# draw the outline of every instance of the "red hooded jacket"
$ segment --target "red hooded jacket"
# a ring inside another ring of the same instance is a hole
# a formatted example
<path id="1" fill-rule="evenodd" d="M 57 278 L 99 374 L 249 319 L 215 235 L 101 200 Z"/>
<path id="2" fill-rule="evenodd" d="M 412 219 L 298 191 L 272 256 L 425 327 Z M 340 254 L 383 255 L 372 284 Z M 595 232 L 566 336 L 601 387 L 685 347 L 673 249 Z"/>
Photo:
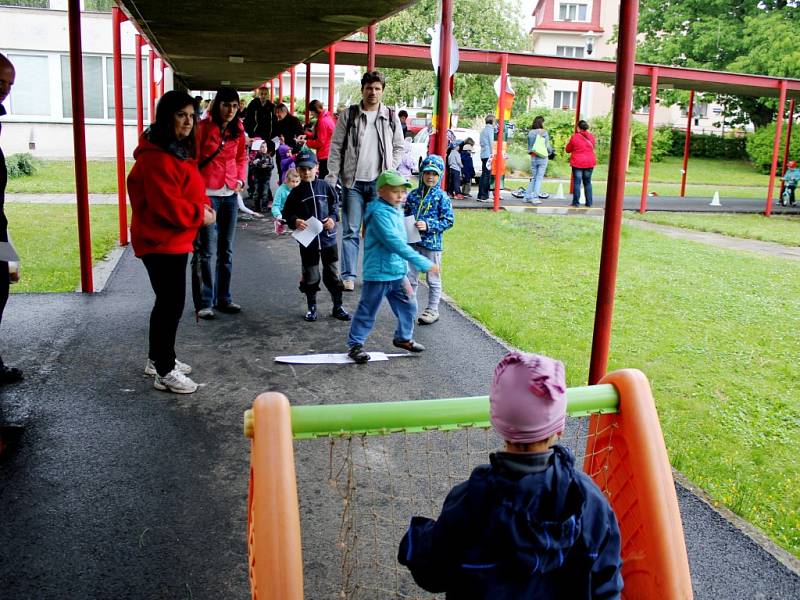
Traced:
<path id="1" fill-rule="evenodd" d="M 247 182 L 247 166 L 248 160 L 246 148 L 244 129 L 240 119 L 236 118 L 229 128 L 235 127 L 239 129 L 240 135 L 233 139 L 227 129 L 225 135 L 225 144 L 221 151 L 207 164 L 202 168 L 201 173 L 207 189 L 217 190 L 226 185 L 232 190 L 236 189 L 239 181 Z M 202 162 L 206 158 L 214 154 L 222 141 L 219 127 L 211 118 L 207 117 L 198 122 L 196 130 L 197 150 L 197 161 Z"/>
<path id="2" fill-rule="evenodd" d="M 596 143 L 594 136 L 588 131 L 578 131 L 572 135 L 566 147 L 566 152 L 571 154 L 569 162 L 571 166 L 580 169 L 584 169 L 593 168 L 597 162 L 594 150 Z"/>
<path id="3" fill-rule="evenodd" d="M 320 160 L 327 160 L 329 156 L 331 141 L 336 123 L 329 111 L 324 110 L 319 117 L 315 129 L 315 137 L 307 139 L 306 144 L 311 148 L 317 150 L 317 158 Z"/>
<path id="4" fill-rule="evenodd" d="M 135 163 L 127 179 L 128 191 L 132 208 L 131 235 L 132 246 L 137 257 L 152 253 L 179 254 L 192 252 L 194 239 L 203 220 L 205 204 L 209 204 L 203 179 L 197 169 L 196 161 L 191 158 L 183 159 L 150 142 L 143 136 L 134 153 Z"/>

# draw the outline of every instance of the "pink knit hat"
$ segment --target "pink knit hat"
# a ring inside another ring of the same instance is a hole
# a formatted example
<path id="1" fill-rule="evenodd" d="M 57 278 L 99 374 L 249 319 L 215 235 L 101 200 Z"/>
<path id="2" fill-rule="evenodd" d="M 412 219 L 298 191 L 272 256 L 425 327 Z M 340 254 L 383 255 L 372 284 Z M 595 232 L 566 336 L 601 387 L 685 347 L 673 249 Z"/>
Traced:
<path id="1" fill-rule="evenodd" d="M 492 425 L 505 441 L 520 443 L 530 443 L 543 440 L 564 429 L 566 414 L 566 387 L 564 366 L 560 361 L 544 356 L 519 352 L 510 352 L 501 359 L 494 372 L 490 393 L 490 409 Z"/>

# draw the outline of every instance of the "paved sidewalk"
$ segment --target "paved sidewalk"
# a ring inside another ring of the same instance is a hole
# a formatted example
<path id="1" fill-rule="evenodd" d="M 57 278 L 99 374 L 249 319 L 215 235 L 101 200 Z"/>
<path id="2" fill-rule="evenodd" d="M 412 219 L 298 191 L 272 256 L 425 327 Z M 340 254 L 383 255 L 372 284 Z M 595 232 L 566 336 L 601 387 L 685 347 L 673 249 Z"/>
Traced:
<path id="1" fill-rule="evenodd" d="M 72 193 L 44 193 L 40 194 L 18 193 L 6 193 L 6 202 L 12 203 L 51 204 L 77 204 L 76 194 Z M 105 194 L 89 193 L 89 204 L 118 204 L 118 194 Z"/>
<path id="2" fill-rule="evenodd" d="M 430 349 L 424 355 L 362 366 L 350 365 L 289 366 L 273 364 L 275 355 L 343 351 L 348 326 L 327 316 L 330 299 L 320 293 L 320 321 L 310 325 L 303 322 L 304 300 L 297 288 L 299 274 L 297 244 L 287 236 L 276 238 L 268 221 L 252 221 L 238 226 L 233 283 L 234 299 L 244 306 L 243 314 L 195 323 L 189 302 L 178 335 L 178 356 L 196 367 L 192 377 L 205 385 L 195 394 L 181 397 L 156 391 L 142 372 L 146 355 L 147 321 L 153 298 L 143 266 L 127 249 L 103 293 L 97 294 L 12 295 L 2 326 L 4 358 L 27 371 L 24 383 L 0 389 L 0 425 L 17 427 L 19 442 L 0 457 L 0 575 L 4 597 L 44 600 L 67 598 L 150 598 L 249 599 L 245 534 L 249 444 L 242 436 L 242 413 L 260 391 L 284 391 L 294 404 L 400 400 L 486 394 L 494 365 L 507 349 L 451 307 L 443 305 L 441 322 L 418 330 L 416 337 Z M 687 490 L 678 486 L 696 600 L 781 600 L 800 597 L 800 577 Z M 368 349 L 391 351 L 393 317 L 384 306 Z M 297 471 L 324 480 L 328 475 L 311 456 L 297 455 Z M 314 568 L 339 569 L 329 558 L 332 548 L 319 548 Z M 358 294 L 346 294 L 346 308 L 355 309 Z M 316 509 L 316 498 L 301 498 Z"/>

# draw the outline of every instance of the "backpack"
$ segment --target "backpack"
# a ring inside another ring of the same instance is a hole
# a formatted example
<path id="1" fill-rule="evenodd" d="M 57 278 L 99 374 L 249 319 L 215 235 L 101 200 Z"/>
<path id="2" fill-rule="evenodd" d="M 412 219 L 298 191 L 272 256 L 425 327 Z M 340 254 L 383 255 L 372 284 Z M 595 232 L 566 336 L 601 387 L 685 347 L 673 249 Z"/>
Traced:
<path id="1" fill-rule="evenodd" d="M 342 146 L 341 155 L 343 158 L 347 149 L 348 143 L 354 123 L 359 113 L 360 108 L 359 104 L 351 104 L 348 109 L 348 115 L 345 134 Z M 394 133 L 396 129 L 395 118 L 395 110 L 389 107 L 389 120 L 392 133 Z"/>
<path id="2" fill-rule="evenodd" d="M 545 139 L 542 135 L 536 134 L 534 142 L 531 148 L 531 152 L 537 156 L 543 158 L 548 157 L 549 153 Z"/>

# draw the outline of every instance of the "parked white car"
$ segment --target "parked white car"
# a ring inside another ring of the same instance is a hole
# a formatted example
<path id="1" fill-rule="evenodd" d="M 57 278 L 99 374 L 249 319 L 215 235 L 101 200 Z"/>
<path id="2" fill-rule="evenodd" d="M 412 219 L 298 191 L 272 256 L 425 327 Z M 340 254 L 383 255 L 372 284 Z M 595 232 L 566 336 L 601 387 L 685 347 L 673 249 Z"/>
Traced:
<path id="1" fill-rule="evenodd" d="M 413 173 L 418 174 L 420 166 L 423 160 L 427 155 L 429 138 L 431 131 L 427 128 L 418 132 L 414 137 L 412 141 L 411 152 L 414 165 Z M 477 183 L 480 177 L 482 169 L 479 150 L 479 132 L 473 129 L 457 128 L 450 129 L 458 142 L 463 141 L 470 137 L 475 143 L 473 149 L 473 163 L 475 171 L 475 182 Z"/>

